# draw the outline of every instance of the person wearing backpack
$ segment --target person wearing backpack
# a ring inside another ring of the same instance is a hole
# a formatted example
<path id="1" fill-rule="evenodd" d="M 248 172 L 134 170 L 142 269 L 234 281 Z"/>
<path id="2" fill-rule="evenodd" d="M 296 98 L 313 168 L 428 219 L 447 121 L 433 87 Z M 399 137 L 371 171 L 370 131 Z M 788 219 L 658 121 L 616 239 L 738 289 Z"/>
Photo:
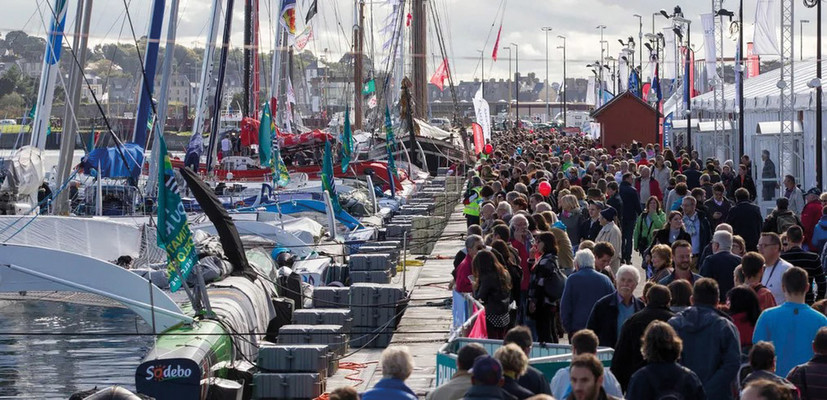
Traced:
<path id="1" fill-rule="evenodd" d="M 776 208 L 769 214 L 765 220 L 762 228 L 762 232 L 774 232 L 780 234 L 785 233 L 789 227 L 796 225 L 802 226 L 800 218 L 791 210 L 789 210 L 789 200 L 783 197 L 781 197 L 776 200 Z"/>
<path id="2" fill-rule="evenodd" d="M 595 332 L 599 339 L 600 346 L 615 348 L 621 326 L 635 313 L 643 309 L 645 305 L 640 300 L 634 296 L 634 291 L 640 279 L 638 269 L 630 265 L 624 265 L 618 269 L 616 276 L 616 291 L 600 299 L 593 307 L 587 323 L 587 328 Z"/>
<path id="3" fill-rule="evenodd" d="M 536 321 L 537 341 L 547 343 L 558 343 L 558 332 L 556 332 L 555 316 L 565 286 L 566 278 L 557 265 L 557 247 L 554 235 L 550 232 L 542 232 L 537 237 L 530 254 L 541 254 L 530 273 L 530 280 L 528 294 L 529 303 L 528 312 Z"/>
<path id="4" fill-rule="evenodd" d="M 683 345 L 682 341 L 673 328 L 667 323 L 660 321 L 653 321 L 645 330 L 642 340 L 641 353 L 648 364 L 632 375 L 626 395 L 626 399 L 701 400 L 708 399 L 704 388 L 696 373 L 681 365 L 677 361 L 681 354 Z"/>

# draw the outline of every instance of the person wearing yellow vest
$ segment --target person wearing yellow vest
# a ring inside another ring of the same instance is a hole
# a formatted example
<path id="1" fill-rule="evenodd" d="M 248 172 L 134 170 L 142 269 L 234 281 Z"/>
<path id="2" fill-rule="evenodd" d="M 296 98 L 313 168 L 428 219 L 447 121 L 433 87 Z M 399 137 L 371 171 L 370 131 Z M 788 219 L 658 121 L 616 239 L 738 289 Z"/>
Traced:
<path id="1" fill-rule="evenodd" d="M 469 184 L 469 189 L 466 191 L 463 202 L 464 206 L 463 212 L 467 221 L 467 226 L 476 225 L 480 225 L 480 206 L 483 199 L 480 193 L 482 188 L 482 180 L 477 176 L 473 176 Z"/>

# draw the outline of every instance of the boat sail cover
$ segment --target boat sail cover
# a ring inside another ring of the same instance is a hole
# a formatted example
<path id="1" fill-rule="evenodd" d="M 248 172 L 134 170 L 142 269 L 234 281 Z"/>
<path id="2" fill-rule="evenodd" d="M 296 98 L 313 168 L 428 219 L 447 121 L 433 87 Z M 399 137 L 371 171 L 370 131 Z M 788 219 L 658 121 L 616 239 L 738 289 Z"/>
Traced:
<path id="1" fill-rule="evenodd" d="M 81 166 L 87 173 L 92 170 L 97 170 L 100 164 L 100 176 L 104 178 L 125 178 L 136 177 L 140 173 L 144 159 L 144 150 L 141 145 L 134 143 L 123 143 L 120 148 L 116 147 L 99 148 L 92 151 L 81 160 Z"/>

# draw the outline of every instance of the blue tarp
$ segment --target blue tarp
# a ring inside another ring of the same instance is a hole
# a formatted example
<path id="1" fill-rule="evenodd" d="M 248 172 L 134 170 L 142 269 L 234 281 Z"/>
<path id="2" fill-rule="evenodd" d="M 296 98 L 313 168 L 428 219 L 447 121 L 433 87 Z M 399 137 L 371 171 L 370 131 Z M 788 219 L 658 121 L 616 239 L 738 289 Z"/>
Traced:
<path id="1" fill-rule="evenodd" d="M 323 201 L 313 200 L 296 200 L 279 202 L 279 207 L 282 214 L 291 214 L 310 211 L 313 212 L 326 213 L 325 203 Z M 350 230 L 363 227 L 358 220 L 345 211 L 341 211 L 336 214 L 337 222 L 341 223 Z M 275 204 L 267 204 L 262 205 L 267 211 L 278 212 L 278 209 Z"/>
<path id="2" fill-rule="evenodd" d="M 82 166 L 85 172 L 88 173 L 93 170 L 97 170 L 100 163 L 100 175 L 105 178 L 137 178 L 141 171 L 141 167 L 144 160 L 144 150 L 142 146 L 134 143 L 124 143 L 119 151 L 118 147 L 101 148 L 95 149 L 82 159 Z M 126 159 L 127 165 L 123 160 Z"/>

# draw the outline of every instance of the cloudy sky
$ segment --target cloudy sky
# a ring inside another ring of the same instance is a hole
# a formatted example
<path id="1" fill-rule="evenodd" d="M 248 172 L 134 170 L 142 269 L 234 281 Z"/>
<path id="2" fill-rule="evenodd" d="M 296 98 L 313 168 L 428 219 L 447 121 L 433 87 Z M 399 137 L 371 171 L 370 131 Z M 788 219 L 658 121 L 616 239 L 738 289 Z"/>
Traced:
<path id="1" fill-rule="evenodd" d="M 518 43 L 521 73 L 535 72 L 542 78 L 545 74 L 545 33 L 540 29 L 546 25 L 553 29 L 549 34 L 550 81 L 560 81 L 562 74 L 562 52 L 556 48 L 563 42 L 557 35 L 567 36 L 569 76 L 584 76 L 588 73 L 585 65 L 600 57 L 600 32 L 595 26 L 605 25 L 604 38 L 609 44 L 609 54 L 617 56 L 621 47 L 617 39 L 633 36 L 637 39 L 639 27 L 635 14 L 643 15 L 643 33 L 652 31 L 652 14 L 665 7 L 670 13 L 675 4 L 661 0 L 431 0 L 440 15 L 454 72 L 460 79 L 467 80 L 480 76 L 479 50 L 485 49 L 485 77 L 506 78 L 509 68 L 508 51 L 500 50 L 500 60 L 494 64 L 490 57 L 500 16 L 503 21 L 501 46 Z M 318 0 L 319 13 L 312 22 L 316 37 L 307 48 L 320 55 L 326 48 L 332 57 L 338 57 L 350 47 L 350 31 L 353 24 L 353 0 Z M 0 16 L 0 33 L 21 29 L 31 34 L 44 35 L 43 15 L 50 15 L 50 5 L 56 0 L 5 1 Z M 132 41 L 131 31 L 125 21 L 124 0 L 95 0 L 91 34 L 91 42 Z M 180 0 L 178 43 L 187 46 L 203 46 L 212 0 Z M 372 35 L 377 59 L 383 58 L 382 44 L 386 38 L 379 32 L 390 9 L 387 0 L 375 0 L 366 4 L 368 30 L 372 21 L 374 34 L 369 36 L 366 48 L 370 49 Z M 804 25 L 804 58 L 815 57 L 815 12 L 795 0 L 795 35 L 799 34 L 799 19 L 808 19 L 814 22 Z M 692 40 L 699 45 L 703 42 L 699 14 L 711 11 L 711 2 L 685 0 L 681 5 L 687 18 L 692 20 Z M 126 0 L 138 37 L 146 33 L 152 0 Z M 276 17 L 268 17 L 268 11 L 277 8 L 280 0 L 260 0 L 262 9 L 261 28 L 265 49 L 272 48 L 271 21 Z M 233 44 L 241 44 L 244 0 L 236 0 L 233 27 Z M 744 13 L 746 21 L 745 41 L 752 39 L 756 1 L 748 1 Z M 429 74 L 437 67 L 430 62 L 439 58 L 433 31 L 429 29 Z M 300 29 L 310 0 L 297 0 Z M 73 24 L 76 0 L 68 0 L 70 13 L 67 22 L 67 31 Z M 725 52 L 728 57 L 734 57 L 734 41 L 726 38 Z M 669 23 L 659 15 L 654 19 L 658 31 Z M 734 0 L 724 0 L 724 7 L 735 11 L 739 3 Z M 795 38 L 797 60 L 799 50 L 799 37 Z"/>

